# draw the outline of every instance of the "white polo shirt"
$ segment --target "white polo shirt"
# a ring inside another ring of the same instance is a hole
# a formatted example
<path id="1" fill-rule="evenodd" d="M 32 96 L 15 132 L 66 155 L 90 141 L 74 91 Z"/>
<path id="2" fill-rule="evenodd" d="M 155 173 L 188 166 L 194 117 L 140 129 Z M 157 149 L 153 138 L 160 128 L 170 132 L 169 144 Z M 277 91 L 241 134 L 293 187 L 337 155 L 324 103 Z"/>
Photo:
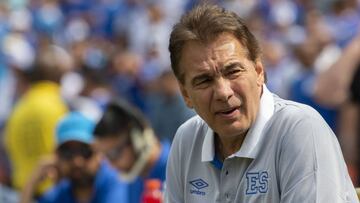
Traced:
<path id="1" fill-rule="evenodd" d="M 349 177 L 342 153 L 336 137 L 324 120 L 315 110 L 308 106 L 298 103 L 282 99 L 270 93 L 264 85 L 258 116 L 245 138 L 241 148 L 235 153 L 226 158 L 223 163 L 215 157 L 214 133 L 204 121 L 198 116 L 191 118 L 178 129 L 172 145 L 167 167 L 166 180 L 165 203 L 188 203 L 235 202 L 254 203 L 262 202 L 271 203 L 288 202 L 292 203 L 315 202 L 333 203 L 358 202 L 355 190 Z"/>

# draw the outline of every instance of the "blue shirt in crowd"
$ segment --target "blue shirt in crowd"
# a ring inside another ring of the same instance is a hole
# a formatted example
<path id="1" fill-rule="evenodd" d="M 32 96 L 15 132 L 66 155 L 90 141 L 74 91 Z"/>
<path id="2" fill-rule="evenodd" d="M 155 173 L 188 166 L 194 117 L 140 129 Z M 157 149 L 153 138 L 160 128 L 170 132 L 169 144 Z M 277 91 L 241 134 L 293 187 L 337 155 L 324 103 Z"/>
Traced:
<path id="1" fill-rule="evenodd" d="M 143 194 L 144 186 L 144 182 L 148 179 L 158 179 L 162 181 L 163 184 L 165 181 L 166 166 L 167 160 L 170 150 L 170 142 L 168 141 L 162 141 L 161 144 L 162 146 L 162 150 L 160 156 L 158 160 L 151 171 L 150 172 L 149 176 L 145 178 L 139 177 L 132 183 L 129 184 L 129 200 L 128 202 L 122 201 L 124 203 L 140 203 L 141 197 L 142 192 Z"/>
<path id="2" fill-rule="evenodd" d="M 90 203 L 115 203 L 124 202 L 128 199 L 127 194 L 127 186 L 119 180 L 117 172 L 110 166 L 107 162 L 103 161 L 100 166 L 95 179 L 94 193 Z M 64 179 L 47 192 L 39 199 L 39 203 L 78 203 L 75 198 L 72 192 L 72 188 L 70 180 Z"/>

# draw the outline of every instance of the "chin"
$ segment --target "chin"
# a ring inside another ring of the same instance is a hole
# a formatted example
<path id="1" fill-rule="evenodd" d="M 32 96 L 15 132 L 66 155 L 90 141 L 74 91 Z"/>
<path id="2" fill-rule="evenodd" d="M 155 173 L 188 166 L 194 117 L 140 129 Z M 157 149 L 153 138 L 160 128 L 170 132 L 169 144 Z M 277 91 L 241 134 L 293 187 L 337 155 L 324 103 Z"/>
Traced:
<path id="1" fill-rule="evenodd" d="M 126 173 L 130 172 L 131 168 L 132 167 L 118 167 L 120 166 L 116 167 L 117 170 L 122 172 Z"/>
<path id="2" fill-rule="evenodd" d="M 74 178 L 70 178 L 71 181 L 74 186 L 75 187 L 80 188 L 84 188 L 89 187 L 93 185 L 95 180 L 95 176 L 87 175 L 82 176 L 84 177 L 76 178 L 78 177 Z"/>
<path id="3" fill-rule="evenodd" d="M 225 128 L 222 128 L 215 132 L 217 132 L 221 135 L 225 135 L 227 137 L 233 137 L 241 135 L 244 135 L 249 129 L 249 125 L 240 124 L 238 123 L 234 123 L 234 124 L 229 126 Z"/>

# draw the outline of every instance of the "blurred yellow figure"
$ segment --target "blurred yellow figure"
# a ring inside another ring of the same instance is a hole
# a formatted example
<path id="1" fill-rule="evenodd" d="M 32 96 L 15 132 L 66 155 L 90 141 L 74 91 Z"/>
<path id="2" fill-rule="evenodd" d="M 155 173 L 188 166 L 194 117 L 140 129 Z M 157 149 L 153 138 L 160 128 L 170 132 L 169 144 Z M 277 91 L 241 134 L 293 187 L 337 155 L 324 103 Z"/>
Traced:
<path id="1" fill-rule="evenodd" d="M 50 46 L 39 52 L 38 56 L 33 66 L 27 75 L 30 82 L 30 86 L 15 106 L 6 126 L 5 131 L 5 141 L 7 152 L 9 156 L 12 167 L 12 183 L 15 188 L 21 190 L 24 186 L 37 163 L 42 156 L 53 153 L 55 146 L 55 128 L 58 121 L 66 114 L 68 110 L 67 106 L 61 97 L 59 82 L 64 70 L 60 62 L 65 60 L 58 47 Z M 52 184 L 48 181 L 40 186 L 37 191 L 39 195 L 46 190 Z"/>
<path id="2" fill-rule="evenodd" d="M 38 160 L 41 156 L 52 153 L 55 145 L 54 140 L 54 131 L 57 121 L 67 112 L 67 108 L 64 104 L 59 96 L 59 88 L 57 84 L 50 82 L 41 82 L 37 84 L 34 84 L 28 92 L 24 96 L 15 107 L 14 111 L 8 122 L 6 130 L 6 144 L 12 165 L 13 171 L 13 184 L 17 189 L 21 189 L 24 185 Z M 46 188 L 42 188 L 42 191 Z"/>

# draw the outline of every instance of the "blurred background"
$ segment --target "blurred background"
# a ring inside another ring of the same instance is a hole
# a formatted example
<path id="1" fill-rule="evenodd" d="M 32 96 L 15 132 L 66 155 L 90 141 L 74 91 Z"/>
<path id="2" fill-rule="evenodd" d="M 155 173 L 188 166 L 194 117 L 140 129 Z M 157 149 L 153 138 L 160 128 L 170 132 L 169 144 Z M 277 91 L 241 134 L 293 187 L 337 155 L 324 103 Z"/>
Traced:
<path id="1" fill-rule="evenodd" d="M 59 84 L 61 95 L 69 109 L 86 108 L 88 112 L 96 114 L 90 103 L 101 109 L 112 97 L 121 97 L 136 106 L 145 114 L 155 130 L 157 136 L 162 140 L 167 139 L 171 141 L 177 128 L 184 121 L 196 113 L 186 107 L 180 95 L 176 81 L 171 71 L 168 50 L 168 39 L 172 26 L 182 14 L 202 1 L 199 0 L 0 0 L 0 180 L 1 185 L 7 188 L 12 188 L 12 166 L 7 155 L 6 127 L 17 103 L 31 86 L 37 58 L 50 46 L 58 49 L 57 59 L 61 65 L 51 67 L 50 72 L 61 69 Z M 290 99 L 311 105 L 320 112 L 339 139 L 355 186 L 359 186 L 358 175 L 358 156 L 359 116 L 358 105 L 351 95 L 350 86 L 355 93 L 360 94 L 359 86 L 349 84 L 342 101 L 330 102 L 316 90 L 318 77 L 330 70 L 342 56 L 345 48 L 359 35 L 360 21 L 359 0 L 214 0 L 212 2 L 234 11 L 242 17 L 259 40 L 263 51 L 263 61 L 267 74 L 267 86 L 273 92 L 286 99 Z M 350 72 L 348 84 L 359 83 L 353 76 L 354 72 Z M 337 99 L 342 96 L 331 95 Z M 353 59 L 357 66 L 357 59 Z"/>

